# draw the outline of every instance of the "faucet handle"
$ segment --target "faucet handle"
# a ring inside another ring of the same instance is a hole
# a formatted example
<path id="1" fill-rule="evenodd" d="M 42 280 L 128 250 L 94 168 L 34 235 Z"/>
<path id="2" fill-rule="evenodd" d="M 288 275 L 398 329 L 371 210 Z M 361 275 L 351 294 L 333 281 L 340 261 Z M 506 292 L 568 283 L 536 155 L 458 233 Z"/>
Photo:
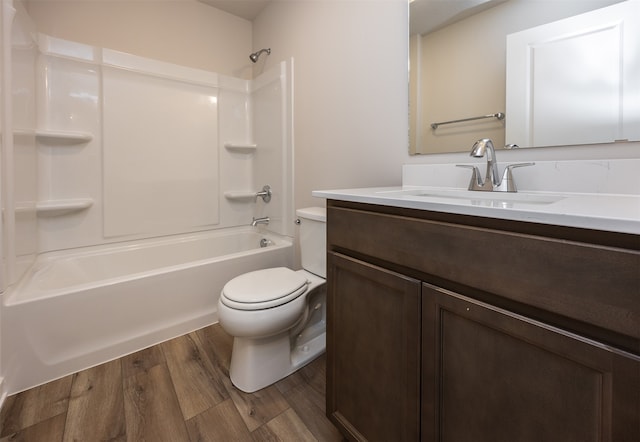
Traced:
<path id="1" fill-rule="evenodd" d="M 475 191 L 482 190 L 491 191 L 493 186 L 491 180 L 486 180 L 486 182 L 483 182 L 480 172 L 477 166 L 456 164 L 456 167 L 467 168 L 472 169 L 472 174 L 470 182 L 467 190 L 477 190 Z"/>
<path id="2" fill-rule="evenodd" d="M 516 163 L 507 165 L 503 173 L 503 176 L 500 185 L 495 189 L 496 191 L 517 192 L 517 186 L 516 188 L 514 177 L 513 179 L 512 169 L 519 167 L 533 166 L 536 163 L 532 162 L 525 163 Z"/>
<path id="3" fill-rule="evenodd" d="M 257 197 L 261 197 L 265 203 L 269 203 L 271 199 L 272 195 L 272 191 L 270 186 L 268 185 L 264 185 L 261 191 L 258 191 L 255 196 L 257 202 Z"/>
<path id="4" fill-rule="evenodd" d="M 535 165 L 535 162 L 528 162 L 524 163 L 518 163 L 510 164 L 506 166 L 507 169 L 512 168 L 520 167 L 531 166 Z"/>

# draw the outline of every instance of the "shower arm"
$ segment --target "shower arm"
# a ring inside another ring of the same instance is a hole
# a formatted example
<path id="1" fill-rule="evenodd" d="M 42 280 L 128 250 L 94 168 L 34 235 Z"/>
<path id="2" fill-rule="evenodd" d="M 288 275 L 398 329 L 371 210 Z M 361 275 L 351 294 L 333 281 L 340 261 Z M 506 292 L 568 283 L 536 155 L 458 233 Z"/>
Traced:
<path id="1" fill-rule="evenodd" d="M 270 56 L 271 50 L 270 48 L 265 48 L 253 53 L 249 55 L 250 60 L 254 63 L 256 63 L 260 55 L 264 52 L 266 52 L 268 56 L 269 54 Z"/>

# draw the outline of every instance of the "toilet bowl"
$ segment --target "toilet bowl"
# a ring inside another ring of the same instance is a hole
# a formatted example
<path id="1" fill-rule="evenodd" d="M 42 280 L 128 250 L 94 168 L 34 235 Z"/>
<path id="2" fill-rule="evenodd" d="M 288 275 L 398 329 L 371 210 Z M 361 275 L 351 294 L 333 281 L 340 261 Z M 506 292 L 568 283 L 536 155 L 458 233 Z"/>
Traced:
<path id="1" fill-rule="evenodd" d="M 218 314 L 221 327 L 234 338 L 229 372 L 231 380 L 236 387 L 245 392 L 253 392 L 272 384 L 294 372 L 308 363 L 324 352 L 326 345 L 326 284 L 326 235 L 325 231 L 326 217 L 324 208 L 309 208 L 296 211 L 300 226 L 300 248 L 303 269 L 295 271 L 285 267 L 270 268 L 247 273 L 232 279 L 224 286 L 218 302 Z"/>

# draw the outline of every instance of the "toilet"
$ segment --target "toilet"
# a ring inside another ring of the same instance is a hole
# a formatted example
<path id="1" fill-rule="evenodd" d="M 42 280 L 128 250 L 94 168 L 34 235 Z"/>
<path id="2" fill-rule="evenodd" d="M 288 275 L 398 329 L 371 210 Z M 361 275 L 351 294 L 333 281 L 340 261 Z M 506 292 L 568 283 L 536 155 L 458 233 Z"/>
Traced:
<path id="1" fill-rule="evenodd" d="M 321 206 L 296 210 L 300 228 L 299 233 L 302 270 L 295 271 L 285 267 L 270 268 L 246 273 L 232 279 L 223 287 L 218 304 L 219 321 L 222 328 L 234 338 L 229 372 L 232 383 L 242 391 L 251 393 L 270 385 L 296 371 L 323 353 L 326 345 L 326 211 Z"/>

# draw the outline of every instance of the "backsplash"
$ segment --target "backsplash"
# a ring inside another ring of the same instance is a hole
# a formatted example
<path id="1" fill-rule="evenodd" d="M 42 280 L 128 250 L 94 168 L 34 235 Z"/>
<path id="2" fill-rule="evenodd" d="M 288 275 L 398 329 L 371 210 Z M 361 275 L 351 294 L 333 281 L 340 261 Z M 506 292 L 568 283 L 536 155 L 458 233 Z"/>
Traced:
<path id="1" fill-rule="evenodd" d="M 513 174 L 519 191 L 567 192 L 574 193 L 596 193 L 640 195 L 640 181 L 637 174 L 640 169 L 640 159 L 613 159 L 605 160 L 534 161 L 536 165 L 514 169 Z M 427 186 L 466 189 L 469 183 L 472 172 L 467 168 L 461 168 L 451 163 L 444 164 L 403 164 L 402 181 L 403 186 Z M 457 163 L 477 166 L 484 177 L 486 164 L 483 158 L 482 161 L 470 161 Z M 509 163 L 499 161 L 500 174 Z"/>

